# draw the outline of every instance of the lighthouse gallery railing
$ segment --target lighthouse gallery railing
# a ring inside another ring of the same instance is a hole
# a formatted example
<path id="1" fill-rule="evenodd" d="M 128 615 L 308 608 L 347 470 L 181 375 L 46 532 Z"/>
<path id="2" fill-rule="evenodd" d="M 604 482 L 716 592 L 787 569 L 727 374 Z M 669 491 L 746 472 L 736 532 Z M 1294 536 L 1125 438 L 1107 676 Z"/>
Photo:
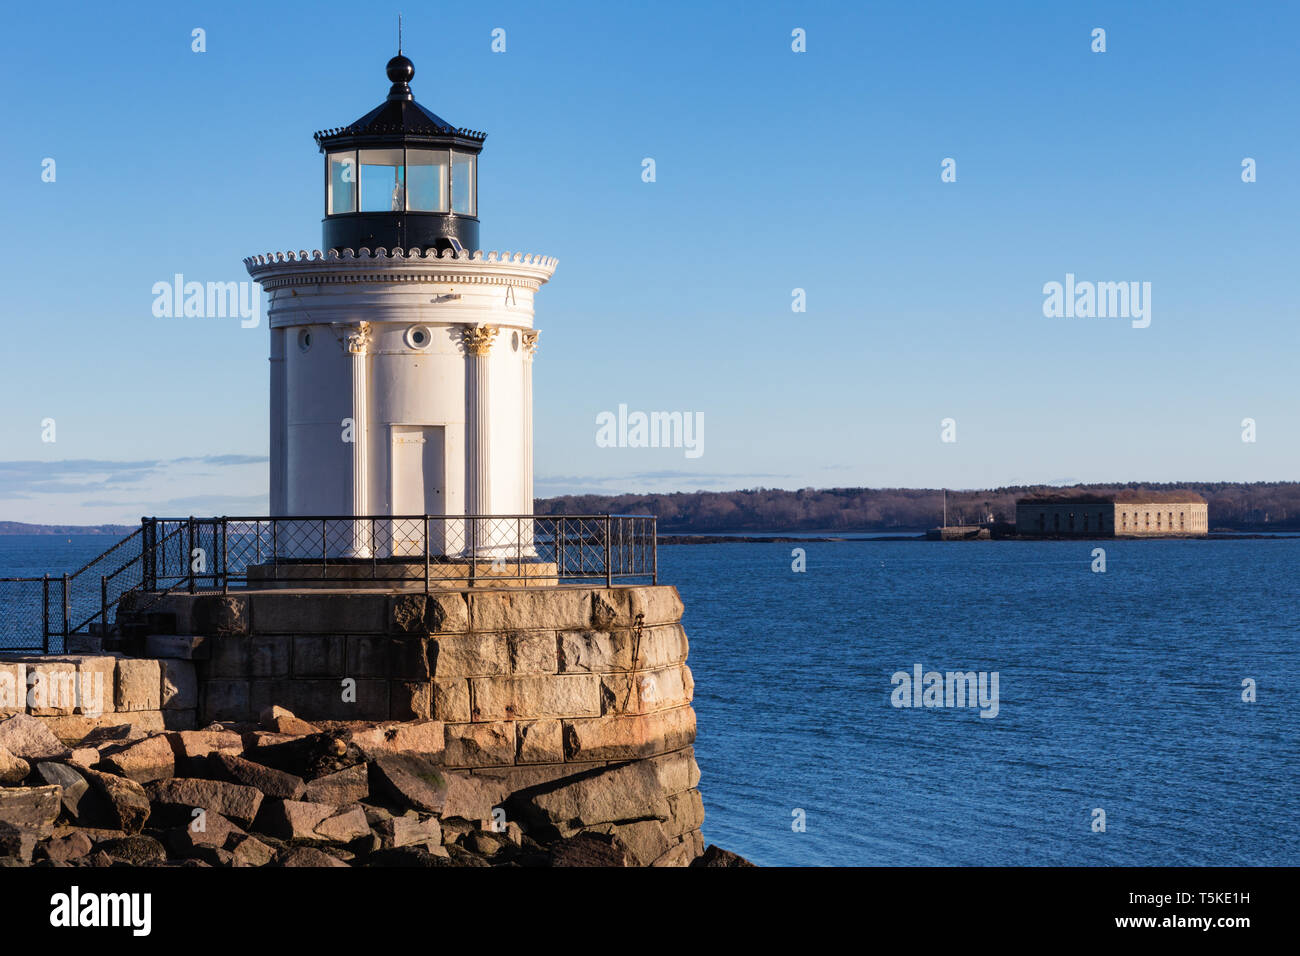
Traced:
<path id="1" fill-rule="evenodd" d="M 577 515 L 393 516 L 352 516 L 143 518 L 140 528 L 76 571 L 58 576 L 0 578 L 0 650 L 43 652 L 66 650 L 69 636 L 88 633 L 112 634 L 119 608 L 142 614 L 168 592 L 226 592 L 233 588 L 363 584 L 405 588 L 598 582 L 657 583 L 656 518 L 644 515 Z"/>

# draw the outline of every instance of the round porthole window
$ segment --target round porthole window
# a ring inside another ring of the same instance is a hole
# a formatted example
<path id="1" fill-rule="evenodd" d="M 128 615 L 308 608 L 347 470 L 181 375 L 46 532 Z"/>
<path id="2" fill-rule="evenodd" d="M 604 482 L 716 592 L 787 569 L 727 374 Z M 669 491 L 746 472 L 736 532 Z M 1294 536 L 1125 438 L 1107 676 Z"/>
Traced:
<path id="1" fill-rule="evenodd" d="M 298 346 L 304 353 L 310 349 L 312 341 L 312 335 L 310 330 L 304 329 L 298 333 Z"/>
<path id="2" fill-rule="evenodd" d="M 427 348 L 432 343 L 432 336 L 430 331 L 427 327 L 419 326 L 413 326 L 406 331 L 405 338 L 408 346 L 413 349 L 422 350 Z"/>
<path id="3" fill-rule="evenodd" d="M 519 350 L 520 340 L 518 331 L 515 331 L 512 336 L 512 349 L 517 352 Z"/>

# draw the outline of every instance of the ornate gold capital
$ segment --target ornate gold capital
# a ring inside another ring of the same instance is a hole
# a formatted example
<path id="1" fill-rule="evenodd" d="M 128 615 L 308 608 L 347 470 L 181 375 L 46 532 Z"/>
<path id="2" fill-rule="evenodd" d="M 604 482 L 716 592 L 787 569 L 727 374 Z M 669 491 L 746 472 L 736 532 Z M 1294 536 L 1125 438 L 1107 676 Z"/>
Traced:
<path id="1" fill-rule="evenodd" d="M 527 331 L 522 334 L 522 340 L 524 348 L 529 358 L 534 356 L 537 350 L 540 331 Z"/>
<path id="2" fill-rule="evenodd" d="M 369 342 L 369 322 L 360 322 L 356 329 L 345 333 L 344 340 L 344 346 L 346 351 L 352 354 L 359 354 L 364 353 Z"/>
<path id="3" fill-rule="evenodd" d="M 484 355 L 488 354 L 499 329 L 492 327 L 479 325 L 481 326 L 465 326 L 462 331 L 462 341 L 467 353 L 473 355 Z"/>

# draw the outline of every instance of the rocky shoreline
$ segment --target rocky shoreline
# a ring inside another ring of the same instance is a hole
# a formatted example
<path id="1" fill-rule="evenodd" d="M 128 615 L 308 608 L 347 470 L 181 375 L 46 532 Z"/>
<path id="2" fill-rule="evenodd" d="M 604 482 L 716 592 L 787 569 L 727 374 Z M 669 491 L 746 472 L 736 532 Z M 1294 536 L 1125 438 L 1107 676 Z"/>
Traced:
<path id="1" fill-rule="evenodd" d="M 130 724 L 98 727 L 76 741 L 61 740 L 38 718 L 23 714 L 0 719 L 0 866 L 437 867 L 659 866 L 746 867 L 754 864 L 716 846 L 647 858 L 657 850 L 638 836 L 661 821 L 645 816 L 645 808 L 666 777 L 683 772 L 677 755 L 608 766 L 581 776 L 510 792 L 505 784 L 441 767 L 434 756 L 442 750 L 442 726 L 438 721 L 306 722 L 281 707 L 271 707 L 254 723 L 216 722 L 201 730 L 148 732 Z M 669 818 L 677 809 L 665 803 L 659 817 Z"/>

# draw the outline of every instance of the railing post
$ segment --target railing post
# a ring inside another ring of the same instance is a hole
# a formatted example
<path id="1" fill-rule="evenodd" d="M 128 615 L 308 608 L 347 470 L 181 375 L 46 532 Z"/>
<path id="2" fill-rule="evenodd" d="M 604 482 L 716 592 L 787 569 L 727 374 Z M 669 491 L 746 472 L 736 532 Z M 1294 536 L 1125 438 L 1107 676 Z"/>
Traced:
<path id="1" fill-rule="evenodd" d="M 516 562 L 517 570 L 517 578 L 522 580 L 522 518 L 516 517 L 516 532 L 517 558 Z"/>
<path id="2" fill-rule="evenodd" d="M 650 517 L 650 529 L 651 535 L 650 539 L 652 568 L 652 585 L 657 585 L 657 517 Z"/>
<path id="3" fill-rule="evenodd" d="M 605 517 L 605 554 L 606 588 L 612 587 L 612 559 L 611 548 L 612 518 L 608 513 Z"/>
<path id="4" fill-rule="evenodd" d="M 470 519 L 469 523 L 470 555 L 470 565 L 469 582 L 472 587 L 476 583 L 476 570 L 478 527 L 478 521 L 476 517 Z"/>
<path id="5" fill-rule="evenodd" d="M 63 649 L 66 653 L 70 624 L 70 585 L 69 576 L 66 571 L 62 576 L 63 631 L 64 647 Z"/>
<path id="6" fill-rule="evenodd" d="M 273 579 L 278 580 L 279 565 L 278 560 L 279 555 L 278 548 L 278 519 L 274 517 L 271 518 L 272 546 L 272 552 L 271 559 L 273 567 Z"/>
<path id="7" fill-rule="evenodd" d="M 222 587 L 222 593 L 227 595 L 229 580 L 228 555 L 228 541 L 227 537 L 228 519 L 224 517 L 221 518 L 221 546 L 222 558 L 220 568 Z"/>
<path id="8" fill-rule="evenodd" d="M 327 535 L 327 518 L 321 518 L 322 532 L 322 548 L 321 579 L 326 579 L 327 575 L 328 546 Z"/>
<path id="9" fill-rule="evenodd" d="M 556 573 L 557 581 L 564 576 L 565 567 L 564 550 L 563 525 L 564 518 L 557 515 L 554 533 L 555 537 L 555 550 L 557 570 Z"/>
<path id="10" fill-rule="evenodd" d="M 43 596 L 42 607 L 43 611 L 42 620 L 42 643 L 44 653 L 49 654 L 49 639 L 50 635 L 49 620 L 49 574 L 45 573 L 43 577 Z"/>
<path id="11" fill-rule="evenodd" d="M 423 517 L 424 532 L 423 533 L 425 566 L 424 569 L 424 590 L 427 596 L 430 590 L 430 546 L 429 523 L 429 517 L 426 513 Z"/>
<path id="12" fill-rule="evenodd" d="M 196 584 L 194 568 L 195 534 L 195 520 L 193 516 L 189 516 L 187 524 L 188 550 L 185 559 L 188 565 L 189 571 L 189 584 L 188 589 L 191 594 L 196 593 Z"/>
<path id="13" fill-rule="evenodd" d="M 101 640 L 107 636 L 107 610 L 108 598 L 107 594 L 108 588 L 106 575 L 101 575 Z"/>

